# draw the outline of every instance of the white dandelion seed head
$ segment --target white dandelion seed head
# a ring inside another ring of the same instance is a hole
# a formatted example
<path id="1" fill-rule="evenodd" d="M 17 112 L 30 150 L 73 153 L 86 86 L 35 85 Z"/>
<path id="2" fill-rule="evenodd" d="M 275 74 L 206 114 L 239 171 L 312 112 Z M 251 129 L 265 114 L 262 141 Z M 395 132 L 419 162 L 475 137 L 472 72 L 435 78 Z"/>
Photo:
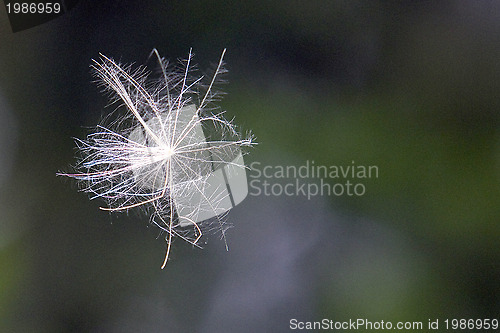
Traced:
<path id="1" fill-rule="evenodd" d="M 80 180 L 83 191 L 90 193 L 90 199 L 103 198 L 109 206 L 101 208 L 112 212 L 143 208 L 150 216 L 150 221 L 166 232 L 167 250 L 163 268 L 167 261 L 173 237 L 177 236 L 197 246 L 201 236 L 206 231 L 216 228 L 224 234 L 227 227 L 222 216 L 244 199 L 248 192 L 245 167 L 241 147 L 248 147 L 254 144 L 252 137 L 242 138 L 231 121 L 226 120 L 213 104 L 221 94 L 214 89 L 220 74 L 225 72 L 223 62 L 224 51 L 213 75 L 206 81 L 204 76 L 195 76 L 191 64 L 192 54 L 178 65 L 171 65 L 154 51 L 161 69 L 161 78 L 151 80 L 145 67 L 139 67 L 133 71 L 132 66 L 124 66 L 103 55 L 91 65 L 99 83 L 110 94 L 112 103 L 118 103 L 126 109 L 118 107 L 113 121 L 109 116 L 84 140 L 75 139 L 81 156 L 75 168 L 77 173 L 60 174 Z"/>

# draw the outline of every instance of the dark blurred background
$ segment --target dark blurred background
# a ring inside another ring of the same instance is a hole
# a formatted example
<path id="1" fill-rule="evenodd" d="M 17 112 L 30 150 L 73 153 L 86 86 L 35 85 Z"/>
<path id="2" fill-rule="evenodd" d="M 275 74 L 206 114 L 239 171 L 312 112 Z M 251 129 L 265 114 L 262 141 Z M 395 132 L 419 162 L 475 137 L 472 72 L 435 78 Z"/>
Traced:
<path id="1" fill-rule="evenodd" d="M 204 1 L 98 1 L 82 0 L 70 12 L 48 23 L 13 34 L 3 5 L 0 14 L 0 332 L 288 332 L 290 319 L 312 321 L 327 318 L 339 321 L 362 318 L 374 321 L 422 321 L 458 318 L 497 318 L 500 311 L 500 61 L 500 1 Z M 209 236 L 202 251 L 180 241 L 174 241 L 171 260 L 165 270 L 160 270 L 166 243 L 145 216 L 136 213 L 111 215 L 98 209 L 100 202 L 88 200 L 72 182 L 54 175 L 74 162 L 74 137 L 83 138 L 112 108 L 93 82 L 88 64 L 101 53 L 127 63 L 145 64 L 153 47 L 169 60 L 186 57 L 191 47 L 200 70 L 209 68 L 227 47 L 228 84 L 223 88 L 228 94 L 220 104 L 244 131 L 252 130 L 259 143 L 246 157 L 247 164 L 257 161 L 264 165 L 301 165 L 314 160 L 317 165 L 378 165 L 380 178 L 366 181 L 366 195 L 359 197 L 250 196 L 230 213 L 227 220 L 235 226 L 227 234 L 229 253 L 217 235 Z"/>

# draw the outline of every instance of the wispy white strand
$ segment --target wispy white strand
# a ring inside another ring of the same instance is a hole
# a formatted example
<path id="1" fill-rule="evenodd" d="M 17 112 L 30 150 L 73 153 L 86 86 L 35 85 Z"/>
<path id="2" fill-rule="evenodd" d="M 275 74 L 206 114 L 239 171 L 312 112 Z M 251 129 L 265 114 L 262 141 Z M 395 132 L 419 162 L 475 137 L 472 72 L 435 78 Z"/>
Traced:
<path id="1" fill-rule="evenodd" d="M 177 236 L 198 247 L 202 233 L 211 228 L 212 221 L 180 223 L 178 214 L 184 202 L 189 202 L 190 196 L 200 201 L 189 203 L 200 211 L 210 209 L 216 217 L 217 226 L 225 240 L 226 226 L 217 206 L 224 198 L 213 194 L 207 195 L 204 190 L 214 165 L 234 165 L 233 158 L 241 148 L 254 145 L 252 137 L 241 138 L 232 122 L 225 119 L 222 112 L 215 113 L 212 104 L 220 95 L 214 88 L 221 74 L 225 72 L 223 60 L 224 51 L 213 75 L 206 86 L 204 76 L 195 76 L 191 65 L 192 55 L 191 50 L 188 58 L 177 67 L 171 65 L 153 49 L 161 69 L 161 79 L 151 80 L 145 66 L 133 70 L 131 66 L 124 66 L 101 54 L 100 60 L 93 60 L 92 67 L 100 85 L 110 94 L 112 102 L 126 107 L 126 111 L 118 110 L 113 121 L 108 118 L 83 140 L 75 139 L 80 155 L 74 173 L 58 173 L 78 180 L 85 192 L 89 193 L 91 199 L 104 199 L 108 206 L 100 208 L 111 212 L 124 211 L 134 208 L 143 208 L 150 216 L 150 221 L 166 233 L 167 249 L 162 269 L 168 261 L 173 236 Z M 186 119 L 187 110 L 194 110 L 193 114 Z M 188 196 L 175 204 L 173 198 L 180 198 Z M 200 135 L 207 138 L 200 141 Z M 205 130 L 200 134 L 200 128 Z"/>

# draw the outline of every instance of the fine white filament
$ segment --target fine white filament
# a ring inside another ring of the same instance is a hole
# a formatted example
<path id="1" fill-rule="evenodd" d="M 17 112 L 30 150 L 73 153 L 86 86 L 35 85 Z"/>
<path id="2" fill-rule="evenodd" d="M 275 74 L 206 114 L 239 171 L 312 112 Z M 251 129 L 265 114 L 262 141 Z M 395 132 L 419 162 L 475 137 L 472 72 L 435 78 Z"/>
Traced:
<path id="1" fill-rule="evenodd" d="M 100 209 L 113 212 L 124 211 L 134 208 L 142 208 L 150 217 L 150 221 L 166 233 L 167 248 L 162 270 L 168 260 L 173 237 L 179 237 L 198 247 L 202 233 L 215 227 L 220 230 L 224 239 L 227 226 L 222 218 L 227 208 L 222 209 L 222 202 L 227 199 L 224 191 L 214 189 L 213 171 L 222 168 L 237 175 L 245 172 L 240 148 L 254 145 L 251 135 L 243 139 L 231 121 L 226 120 L 213 104 L 220 96 L 215 87 L 220 80 L 219 76 L 225 72 L 223 60 L 224 50 L 212 76 L 195 75 L 191 50 L 187 59 L 172 65 L 154 50 L 152 54 L 158 61 L 161 71 L 160 79 L 149 79 L 149 72 L 143 67 L 124 66 L 103 55 L 91 66 L 101 86 L 110 94 L 112 103 L 118 103 L 117 109 L 99 125 L 85 140 L 75 139 L 80 157 L 75 167 L 76 173 L 59 173 L 77 180 L 82 184 L 82 190 L 90 194 L 91 199 L 99 198 L 106 200 L 107 206 Z M 203 220 L 201 216 L 213 216 L 213 219 Z"/>

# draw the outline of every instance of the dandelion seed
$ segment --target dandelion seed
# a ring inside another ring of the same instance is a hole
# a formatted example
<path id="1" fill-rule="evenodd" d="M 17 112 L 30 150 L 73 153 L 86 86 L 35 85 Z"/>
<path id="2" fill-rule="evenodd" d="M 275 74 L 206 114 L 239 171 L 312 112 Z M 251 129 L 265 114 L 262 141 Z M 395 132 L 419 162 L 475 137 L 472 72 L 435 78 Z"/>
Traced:
<path id="1" fill-rule="evenodd" d="M 173 238 L 179 237 L 199 247 L 199 240 L 205 232 L 216 228 L 221 231 L 224 241 L 227 225 L 223 218 L 226 213 L 245 198 L 248 192 L 246 174 L 241 147 L 248 147 L 254 144 L 251 136 L 242 138 L 231 121 L 226 120 L 213 104 L 221 95 L 214 87 L 225 70 L 223 64 L 224 51 L 212 77 L 205 83 L 205 77 L 194 75 L 191 52 L 186 60 L 175 66 L 159 56 L 157 51 L 153 50 L 161 69 L 161 79 L 151 80 L 145 67 L 139 67 L 133 71 L 132 66 L 124 66 L 101 54 L 101 58 L 91 66 L 100 84 L 111 95 L 111 102 L 125 107 L 125 112 L 118 106 L 112 121 L 110 116 L 83 140 L 76 139 L 76 144 L 81 156 L 75 167 L 77 173 L 58 173 L 78 180 L 82 186 L 82 190 L 90 194 L 90 199 L 103 198 L 107 203 L 103 210 L 117 212 L 142 208 L 150 217 L 150 221 L 166 233 L 167 250 L 162 268 L 167 264 Z"/>

